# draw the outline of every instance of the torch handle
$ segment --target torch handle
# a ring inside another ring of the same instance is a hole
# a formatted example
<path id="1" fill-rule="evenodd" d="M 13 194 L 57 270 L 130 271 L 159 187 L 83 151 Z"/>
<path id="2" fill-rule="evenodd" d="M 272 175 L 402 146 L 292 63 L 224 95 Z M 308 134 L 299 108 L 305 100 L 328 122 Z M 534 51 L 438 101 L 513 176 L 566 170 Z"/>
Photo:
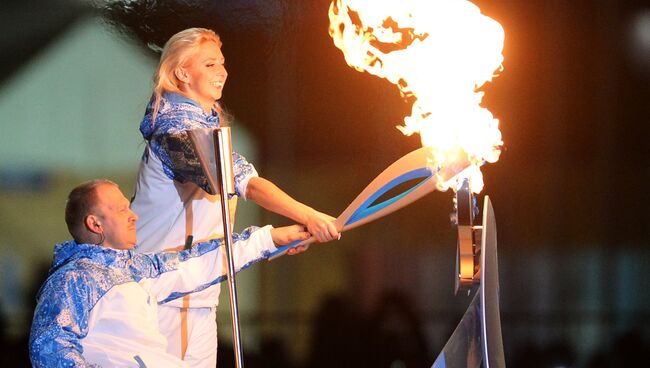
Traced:
<path id="1" fill-rule="evenodd" d="M 276 251 L 272 252 L 270 257 L 269 260 L 271 260 L 285 254 L 287 251 L 293 248 L 297 247 L 301 245 L 307 245 L 315 242 L 316 240 L 313 236 L 303 241 L 298 240 L 291 243 L 290 244 L 278 247 Z"/>

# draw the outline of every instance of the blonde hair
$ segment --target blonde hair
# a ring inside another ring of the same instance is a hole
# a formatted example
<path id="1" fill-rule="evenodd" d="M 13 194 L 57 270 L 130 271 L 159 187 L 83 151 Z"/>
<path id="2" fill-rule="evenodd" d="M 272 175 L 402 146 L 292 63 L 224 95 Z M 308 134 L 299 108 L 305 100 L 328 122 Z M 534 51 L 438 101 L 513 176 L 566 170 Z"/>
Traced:
<path id="1" fill-rule="evenodd" d="M 152 125 L 154 124 L 160 108 L 161 97 L 164 92 L 172 92 L 181 93 L 179 86 L 179 81 L 174 71 L 177 67 L 187 65 L 203 44 L 210 41 L 215 42 L 220 46 L 222 45 L 220 38 L 214 31 L 204 28 L 189 28 L 174 34 L 164 45 L 158 67 L 154 76 Z M 220 118 L 224 118 L 224 113 L 219 103 L 215 103 L 215 108 Z"/>

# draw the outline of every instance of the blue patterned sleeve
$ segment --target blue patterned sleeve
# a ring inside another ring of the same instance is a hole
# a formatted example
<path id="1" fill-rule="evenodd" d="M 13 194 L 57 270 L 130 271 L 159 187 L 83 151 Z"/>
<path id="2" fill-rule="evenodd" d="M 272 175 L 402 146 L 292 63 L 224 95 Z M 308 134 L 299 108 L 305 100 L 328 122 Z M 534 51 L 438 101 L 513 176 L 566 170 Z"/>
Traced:
<path id="1" fill-rule="evenodd" d="M 258 176 L 257 172 L 252 164 L 248 162 L 244 156 L 234 151 L 233 152 L 233 167 L 235 186 L 235 194 L 242 198 L 246 198 L 245 194 L 247 185 L 249 180 L 253 177 Z"/>
<path id="2" fill-rule="evenodd" d="M 89 363 L 83 357 L 83 349 L 80 341 L 88 334 L 88 324 L 90 291 L 83 275 L 75 274 L 66 274 L 47 281 L 41 293 L 35 312 L 30 335 L 29 346 L 30 359 L 33 367 L 98 367 Z"/>
<path id="3" fill-rule="evenodd" d="M 212 256 L 200 257 L 213 250 L 220 251 L 219 247 L 215 248 L 210 244 L 215 240 L 209 242 L 195 244 L 192 249 L 193 257 L 197 256 L 194 264 L 187 264 L 180 268 L 180 273 L 174 275 L 171 272 L 166 280 L 164 275 L 157 279 L 155 289 L 152 293 L 158 297 L 160 305 L 182 297 L 188 294 L 198 292 L 224 281 L 227 276 L 227 267 L 220 255 L 215 252 Z M 249 227 L 240 234 L 233 234 L 233 245 L 232 249 L 236 272 L 243 270 L 260 261 L 268 258 L 275 249 L 270 232 L 271 226 L 267 224 L 265 228 Z"/>
<path id="4" fill-rule="evenodd" d="M 209 241 L 196 244 L 189 249 L 177 252 L 140 253 L 130 252 L 131 256 L 130 268 L 132 273 L 140 277 L 151 278 L 157 277 L 167 272 L 176 270 L 181 263 L 195 257 L 199 257 L 207 253 L 220 247 L 222 243 L 222 239 L 214 239 Z"/>

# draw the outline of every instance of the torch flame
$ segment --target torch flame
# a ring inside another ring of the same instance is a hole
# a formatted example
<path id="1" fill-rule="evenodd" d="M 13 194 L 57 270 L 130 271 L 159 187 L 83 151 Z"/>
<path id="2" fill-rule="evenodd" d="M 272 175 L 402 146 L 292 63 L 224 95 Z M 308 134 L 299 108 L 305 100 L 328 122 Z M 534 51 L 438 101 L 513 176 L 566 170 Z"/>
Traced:
<path id="1" fill-rule="evenodd" d="M 469 1 L 457 0 L 335 0 L 329 8 L 330 32 L 336 46 L 341 49 L 349 66 L 385 79 L 398 86 L 403 97 L 413 102 L 411 115 L 404 118 L 404 126 L 397 127 L 406 135 L 420 133 L 422 145 L 432 149 L 432 166 L 438 167 L 460 148 L 465 151 L 472 165 L 468 173 L 473 193 L 482 191 L 483 184 L 480 166 L 485 162 L 493 163 L 498 160 L 502 142 L 497 120 L 487 109 L 480 106 L 484 93 L 477 90 L 493 78 L 496 70 L 501 70 L 504 32 L 499 23 L 480 13 L 480 9 Z M 441 183 L 441 190 L 446 190 L 449 183 Z"/>

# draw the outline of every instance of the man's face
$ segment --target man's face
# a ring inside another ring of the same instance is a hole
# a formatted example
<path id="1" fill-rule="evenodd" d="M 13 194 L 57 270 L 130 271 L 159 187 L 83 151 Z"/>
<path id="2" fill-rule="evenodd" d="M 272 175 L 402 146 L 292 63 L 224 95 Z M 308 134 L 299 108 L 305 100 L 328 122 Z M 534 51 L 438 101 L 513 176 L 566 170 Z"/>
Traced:
<path id="1" fill-rule="evenodd" d="M 110 248 L 119 249 L 133 249 L 137 241 L 136 234 L 136 222 L 138 217 L 130 208 L 130 203 L 124 196 L 117 186 L 107 184 L 96 187 L 97 201 L 94 211 L 101 222 L 103 233 L 105 237 L 103 245 Z"/>

